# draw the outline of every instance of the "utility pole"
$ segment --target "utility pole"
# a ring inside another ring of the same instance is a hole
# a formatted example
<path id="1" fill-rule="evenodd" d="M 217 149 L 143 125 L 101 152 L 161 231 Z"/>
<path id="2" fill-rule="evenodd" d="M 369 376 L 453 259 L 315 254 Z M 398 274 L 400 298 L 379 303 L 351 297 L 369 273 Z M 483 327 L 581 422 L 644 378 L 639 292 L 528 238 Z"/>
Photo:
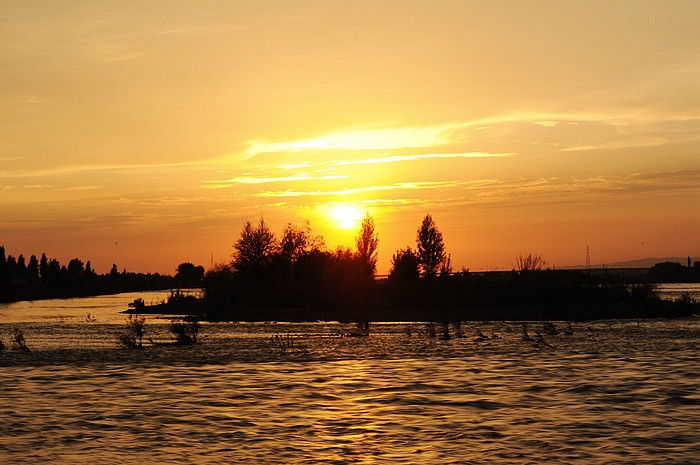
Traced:
<path id="1" fill-rule="evenodd" d="M 590 252 L 588 244 L 586 247 L 586 262 L 585 267 L 586 269 L 590 269 L 591 268 L 590 257 Z"/>

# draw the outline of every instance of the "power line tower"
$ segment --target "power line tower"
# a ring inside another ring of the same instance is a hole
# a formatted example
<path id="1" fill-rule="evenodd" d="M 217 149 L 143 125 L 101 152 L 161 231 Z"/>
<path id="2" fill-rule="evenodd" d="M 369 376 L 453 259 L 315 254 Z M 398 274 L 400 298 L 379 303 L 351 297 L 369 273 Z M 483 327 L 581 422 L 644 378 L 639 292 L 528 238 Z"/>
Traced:
<path id="1" fill-rule="evenodd" d="M 586 247 L 586 262 L 585 267 L 586 269 L 590 269 L 591 268 L 590 257 L 590 252 L 588 244 Z"/>

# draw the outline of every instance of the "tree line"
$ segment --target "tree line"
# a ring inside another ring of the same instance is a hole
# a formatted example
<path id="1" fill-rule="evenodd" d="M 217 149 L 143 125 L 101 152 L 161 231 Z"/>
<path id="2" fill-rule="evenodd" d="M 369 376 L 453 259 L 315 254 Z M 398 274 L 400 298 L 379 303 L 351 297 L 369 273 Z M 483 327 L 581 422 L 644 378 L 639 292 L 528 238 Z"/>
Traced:
<path id="1" fill-rule="evenodd" d="M 313 233 L 308 222 L 301 225 L 287 224 L 279 238 L 262 218 L 255 224 L 247 220 L 233 245 L 234 251 L 230 262 L 217 265 L 208 270 L 188 262 L 178 265 L 176 276 L 119 271 L 115 263 L 108 274 L 97 274 L 89 263 L 76 258 L 64 265 L 42 253 L 41 258 L 6 255 L 4 247 L 0 247 L 0 302 L 82 296 L 146 290 L 203 287 L 206 306 L 215 318 L 258 320 L 306 320 L 321 319 L 356 320 L 436 321 L 437 317 L 448 320 L 555 318 L 555 312 L 567 309 L 564 318 L 614 317 L 626 312 L 640 317 L 639 305 L 653 311 L 661 305 L 650 283 L 673 279 L 683 272 L 694 277 L 698 267 L 677 269 L 681 265 L 660 264 L 645 274 L 626 276 L 612 270 L 545 270 L 546 262 L 539 254 L 519 255 L 511 272 L 473 273 L 464 268 L 455 273 L 441 233 L 430 214 L 426 214 L 415 232 L 415 245 L 396 250 L 386 279 L 375 279 L 379 241 L 373 218 L 367 213 L 361 224 L 353 247 L 327 248 L 322 237 Z"/>
<path id="2" fill-rule="evenodd" d="M 78 297 L 136 291 L 166 289 L 177 287 L 200 286 L 205 268 L 196 266 L 188 262 L 179 265 L 175 276 L 152 273 L 139 273 L 129 272 L 125 269 L 119 270 L 116 264 L 112 265 L 111 270 L 105 274 L 99 274 L 93 269 L 90 261 L 84 262 L 78 258 L 73 258 L 66 264 L 61 264 L 56 258 L 48 258 L 44 252 L 40 258 L 32 254 L 28 261 L 22 253 L 16 257 L 6 254 L 4 246 L 0 246 L 0 302 L 8 302 L 54 298 Z"/>
<path id="3" fill-rule="evenodd" d="M 287 224 L 280 239 L 273 233 L 263 218 L 255 225 L 248 220 L 244 225 L 235 244 L 231 263 L 222 264 L 207 272 L 204 281 L 206 296 L 220 301 L 243 304 L 320 306 L 328 305 L 329 301 L 354 302 L 357 296 L 367 294 L 372 290 L 376 269 L 379 240 L 373 217 L 367 214 L 363 220 L 355 240 L 355 248 L 338 247 L 334 250 L 328 250 L 322 237 L 313 234 L 308 221 L 302 226 Z M 450 258 L 446 253 L 442 236 L 430 214 L 427 214 L 417 232 L 416 249 L 409 247 L 398 251 L 393 256 L 389 279 L 400 281 L 422 278 L 429 280 L 451 273 Z"/>
<path id="4" fill-rule="evenodd" d="M 231 261 L 208 270 L 203 281 L 205 296 L 222 313 L 221 318 L 247 320 L 283 319 L 396 320 L 435 321 L 435 317 L 451 320 L 486 319 L 507 317 L 512 319 L 551 318 L 564 309 L 582 319 L 589 317 L 620 316 L 633 311 L 639 313 L 641 306 L 658 308 L 660 304 L 651 285 L 644 283 L 630 284 L 618 275 L 605 273 L 592 274 L 579 270 L 545 270 L 546 263 L 540 254 L 519 255 L 511 272 L 470 273 L 466 268 L 454 273 L 442 235 L 430 214 L 426 214 L 416 231 L 415 247 L 407 246 L 393 253 L 387 279 L 375 280 L 379 239 L 372 216 L 366 215 L 356 236 L 354 248 L 340 247 L 334 250 L 327 249 L 321 236 L 314 235 L 308 223 L 300 227 L 288 223 L 278 239 L 262 217 L 256 225 L 247 220 L 235 242 Z"/>

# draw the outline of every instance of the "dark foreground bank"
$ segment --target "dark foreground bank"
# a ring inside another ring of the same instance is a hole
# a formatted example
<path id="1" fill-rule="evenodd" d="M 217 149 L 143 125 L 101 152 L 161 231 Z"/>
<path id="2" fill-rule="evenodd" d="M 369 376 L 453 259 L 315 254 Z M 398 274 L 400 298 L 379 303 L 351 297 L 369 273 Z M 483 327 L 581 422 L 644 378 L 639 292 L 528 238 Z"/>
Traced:
<path id="1" fill-rule="evenodd" d="M 665 318 L 687 317 L 700 313 L 700 305 L 690 296 L 671 302 L 660 299 L 655 285 L 639 279 L 639 275 L 617 272 L 591 272 L 567 270 L 542 270 L 525 272 L 460 273 L 428 279 L 421 278 L 372 280 L 360 279 L 351 274 L 334 276 L 322 274 L 315 279 L 298 280 L 278 276 L 260 275 L 253 279 L 248 275 L 233 273 L 211 274 L 205 281 L 202 299 L 177 297 L 164 304 L 130 309 L 133 314 L 195 315 L 215 321 L 444 321 L 553 320 L 579 321 L 600 319 Z"/>
<path id="2" fill-rule="evenodd" d="M 700 304 L 693 302 L 671 302 L 659 300 L 644 303 L 622 304 L 603 304 L 595 305 L 585 304 L 550 307 L 528 308 L 477 308 L 473 307 L 455 308 L 420 308 L 410 307 L 402 309 L 390 308 L 359 308 L 341 310 L 225 304 L 209 299 L 198 299 L 192 301 L 131 308 L 123 312 L 129 314 L 175 316 L 195 316 L 204 320 L 215 321 L 241 321 L 256 322 L 277 321 L 300 322 L 327 321 L 352 321 L 399 322 L 428 321 L 443 322 L 458 321 L 582 321 L 610 319 L 683 318 L 700 314 Z"/>

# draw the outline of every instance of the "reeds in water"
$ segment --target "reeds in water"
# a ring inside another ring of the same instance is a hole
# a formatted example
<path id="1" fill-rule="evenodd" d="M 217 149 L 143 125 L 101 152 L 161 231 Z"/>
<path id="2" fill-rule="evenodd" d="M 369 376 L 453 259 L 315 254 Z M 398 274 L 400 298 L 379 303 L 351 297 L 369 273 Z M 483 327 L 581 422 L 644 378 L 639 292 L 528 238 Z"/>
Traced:
<path id="1" fill-rule="evenodd" d="M 30 349 L 27 347 L 25 338 L 23 332 L 20 328 L 15 327 L 12 331 L 12 338 L 11 342 L 13 350 L 19 350 L 25 352 L 30 352 Z"/>
<path id="2" fill-rule="evenodd" d="M 123 332 L 117 335 L 118 342 L 124 347 L 129 349 L 142 348 L 143 346 L 144 328 L 146 319 L 137 315 L 130 314 L 126 320 L 126 326 Z"/>
<path id="3" fill-rule="evenodd" d="M 277 334 L 272 336 L 271 335 L 270 346 L 273 350 L 279 351 L 279 353 L 284 355 L 293 353 L 296 354 L 304 354 L 309 352 L 305 349 L 297 346 L 294 339 L 289 332 L 285 335 L 281 335 Z"/>
<path id="4" fill-rule="evenodd" d="M 196 344 L 201 325 L 199 321 L 196 317 L 189 317 L 181 321 L 175 320 L 171 322 L 169 330 L 174 335 L 176 343 L 182 345 Z"/>

